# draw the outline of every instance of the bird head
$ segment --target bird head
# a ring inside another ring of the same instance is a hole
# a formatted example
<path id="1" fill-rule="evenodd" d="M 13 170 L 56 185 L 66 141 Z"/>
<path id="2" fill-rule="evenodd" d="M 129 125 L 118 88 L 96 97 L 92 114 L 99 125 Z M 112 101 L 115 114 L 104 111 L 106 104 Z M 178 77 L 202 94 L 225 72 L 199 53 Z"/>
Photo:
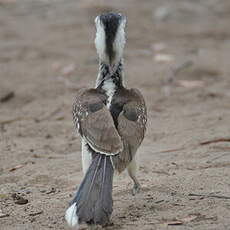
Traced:
<path id="1" fill-rule="evenodd" d="M 95 45 L 101 62 L 108 64 L 111 69 L 115 69 L 113 68 L 118 65 L 123 55 L 123 51 L 125 43 L 125 33 L 126 17 L 118 13 L 105 13 L 100 15 L 95 18 L 96 32 Z"/>

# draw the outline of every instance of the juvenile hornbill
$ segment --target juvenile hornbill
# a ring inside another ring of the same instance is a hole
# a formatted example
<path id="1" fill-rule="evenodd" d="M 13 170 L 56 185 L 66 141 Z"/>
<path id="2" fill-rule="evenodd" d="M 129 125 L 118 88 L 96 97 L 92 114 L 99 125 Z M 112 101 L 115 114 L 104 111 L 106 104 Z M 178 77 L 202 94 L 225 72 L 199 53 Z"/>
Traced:
<path id="1" fill-rule="evenodd" d="M 126 18 L 120 14 L 114 13 L 106 13 L 96 17 L 95 22 L 97 32 L 96 33 L 95 44 L 99 58 L 99 73 L 96 82 L 96 87 L 80 91 L 76 98 L 73 108 L 73 117 L 74 123 L 82 139 L 82 162 L 84 177 L 69 207 L 66 212 L 65 218 L 70 226 L 74 226 L 83 223 L 105 226 L 109 223 L 113 208 L 112 191 L 112 187 L 114 170 L 121 172 L 127 168 L 128 172 L 134 183 L 132 193 L 135 194 L 140 189 L 140 185 L 136 177 L 137 165 L 136 166 L 135 154 L 143 139 L 145 134 L 147 118 L 145 102 L 143 97 L 139 90 L 126 88 L 123 81 L 123 51 L 125 43 L 125 32 Z"/>

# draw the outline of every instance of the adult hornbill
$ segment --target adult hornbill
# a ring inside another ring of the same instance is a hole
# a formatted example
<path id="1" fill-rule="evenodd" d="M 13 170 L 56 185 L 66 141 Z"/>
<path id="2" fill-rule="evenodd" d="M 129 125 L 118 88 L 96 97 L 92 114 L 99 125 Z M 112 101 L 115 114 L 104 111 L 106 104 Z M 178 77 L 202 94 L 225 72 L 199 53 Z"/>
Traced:
<path id="1" fill-rule="evenodd" d="M 82 139 L 82 162 L 84 178 L 79 187 L 74 198 L 70 203 L 70 207 L 67 209 L 65 217 L 70 226 L 74 226 L 84 222 L 90 225 L 100 225 L 104 226 L 109 223 L 111 214 L 113 209 L 112 188 L 114 170 L 121 172 L 127 168 L 128 172 L 134 183 L 132 193 L 135 194 L 141 188 L 136 176 L 137 167 L 135 157 L 136 152 L 142 141 L 145 134 L 147 118 L 145 102 L 143 97 L 139 90 L 135 89 L 127 89 L 124 84 L 123 75 L 123 51 L 125 43 L 125 32 L 126 18 L 120 14 L 114 13 L 105 13 L 96 17 L 95 22 L 97 31 L 95 41 L 97 52 L 99 56 L 99 73 L 96 82 L 95 88 L 80 90 L 76 98 L 73 108 L 73 115 L 74 123 Z"/>

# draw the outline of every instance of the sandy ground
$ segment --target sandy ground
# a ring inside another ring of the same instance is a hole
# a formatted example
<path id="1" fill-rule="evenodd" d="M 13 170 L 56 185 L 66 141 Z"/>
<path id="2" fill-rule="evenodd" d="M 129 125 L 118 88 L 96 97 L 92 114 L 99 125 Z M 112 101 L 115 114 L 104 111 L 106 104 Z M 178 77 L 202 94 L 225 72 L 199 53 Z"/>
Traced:
<path id="1" fill-rule="evenodd" d="M 230 70 L 229 66 L 230 52 L 230 2 L 218 0 L 203 1 L 161 0 L 119 0 L 115 1 L 41 0 L 0 0 L 0 181 L 0 230 L 24 230 L 69 229 L 64 220 L 64 212 L 74 190 L 82 179 L 80 149 L 80 138 L 74 134 L 71 111 L 75 93 L 79 88 L 93 86 L 98 71 L 97 58 L 93 42 L 95 31 L 93 21 L 96 15 L 105 11 L 119 11 L 128 15 L 127 42 L 125 57 L 126 82 L 129 87 L 138 87 L 145 96 L 148 107 L 148 128 L 145 140 L 138 152 L 140 165 L 139 178 L 142 185 L 142 192 L 133 198 L 129 191 L 133 185 L 127 174 L 115 175 L 114 184 L 114 211 L 112 217 L 113 225 L 107 229 L 124 229 L 223 230 L 230 229 L 230 103 Z M 16 196 L 21 196 L 28 200 L 28 204 L 17 204 Z M 10 93 L 14 93 L 8 99 L 3 97 Z"/>

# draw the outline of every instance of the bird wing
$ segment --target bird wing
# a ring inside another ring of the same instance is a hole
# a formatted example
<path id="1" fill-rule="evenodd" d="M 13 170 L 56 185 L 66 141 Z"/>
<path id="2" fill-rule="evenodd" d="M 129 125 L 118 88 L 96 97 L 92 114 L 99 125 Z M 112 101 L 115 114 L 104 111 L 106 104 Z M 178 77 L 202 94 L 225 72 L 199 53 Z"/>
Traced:
<path id="1" fill-rule="evenodd" d="M 144 99 L 142 95 L 139 90 L 135 89 L 130 89 L 130 100 L 124 105 L 123 109 L 119 115 L 118 120 L 118 125 L 117 129 L 123 141 L 123 145 L 124 147 L 122 152 L 113 158 L 113 162 L 116 168 L 121 172 L 126 168 L 133 158 L 144 137 L 146 129 L 147 115 L 147 111 Z"/>
<path id="2" fill-rule="evenodd" d="M 77 129 L 80 134 L 86 141 L 94 151 L 106 154 L 107 155 L 113 155 L 123 150 L 123 144 L 119 135 L 114 125 L 113 119 L 109 111 L 105 105 L 106 99 L 107 99 L 105 95 L 101 93 L 96 89 L 88 89 L 86 90 L 80 91 L 76 98 L 73 108 L 73 117 L 75 125 Z"/>

